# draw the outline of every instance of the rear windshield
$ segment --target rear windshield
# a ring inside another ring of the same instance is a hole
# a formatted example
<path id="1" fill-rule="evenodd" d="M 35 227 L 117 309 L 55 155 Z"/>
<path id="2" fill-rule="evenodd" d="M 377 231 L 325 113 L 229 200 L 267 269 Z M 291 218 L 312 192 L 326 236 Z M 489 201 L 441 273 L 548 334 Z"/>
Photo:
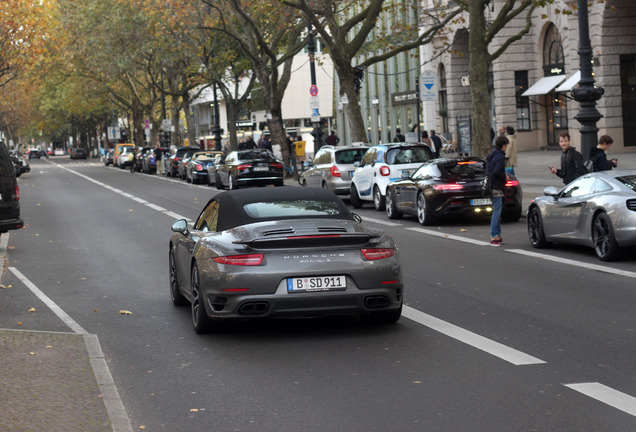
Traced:
<path id="1" fill-rule="evenodd" d="M 629 188 L 633 190 L 636 190 L 636 175 L 631 175 L 627 176 L 617 177 L 617 180 L 621 182 L 627 186 Z"/>
<path id="2" fill-rule="evenodd" d="M 291 201 L 261 202 L 246 204 L 243 209 L 250 217 L 258 219 L 280 218 L 301 216 L 305 217 L 324 216 L 334 216 L 340 214 L 340 208 L 337 203 L 333 201 L 303 200 Z"/>
<path id="3" fill-rule="evenodd" d="M 386 156 L 386 163 L 390 165 L 408 164 L 428 161 L 433 158 L 430 148 L 424 146 L 419 147 L 409 147 L 389 149 Z"/>
<path id="4" fill-rule="evenodd" d="M 367 149 L 348 149 L 346 150 L 337 151 L 335 155 L 336 163 L 339 164 L 352 164 L 356 162 L 360 162 Z"/>
<path id="5" fill-rule="evenodd" d="M 450 177 L 466 177 L 473 178 L 484 174 L 485 170 L 485 163 L 482 161 L 460 161 L 451 160 L 439 165 L 441 169 Z"/>
<path id="6" fill-rule="evenodd" d="M 4 143 L 0 142 L 0 175 L 5 175 L 12 174 L 14 170 L 14 167 L 7 148 Z"/>
<path id="7" fill-rule="evenodd" d="M 238 153 L 238 159 L 241 160 L 264 159 L 272 161 L 276 161 L 276 160 L 272 153 L 266 150 L 250 150 L 248 151 L 242 151 Z"/>

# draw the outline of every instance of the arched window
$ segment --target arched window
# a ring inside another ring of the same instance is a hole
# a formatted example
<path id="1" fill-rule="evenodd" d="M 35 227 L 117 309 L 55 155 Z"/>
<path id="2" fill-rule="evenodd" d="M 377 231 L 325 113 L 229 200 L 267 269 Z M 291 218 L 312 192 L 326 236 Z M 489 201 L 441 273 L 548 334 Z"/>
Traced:
<path id="1" fill-rule="evenodd" d="M 568 130 L 567 101 L 565 95 L 551 90 L 546 96 L 546 115 L 547 125 L 548 145 L 558 145 L 558 135 L 562 132 Z M 543 47 L 543 64 L 544 76 L 565 75 L 565 63 L 562 42 L 560 34 L 557 28 L 554 24 L 550 24 L 546 32 Z"/>
<path id="2" fill-rule="evenodd" d="M 438 113 L 442 119 L 442 129 L 441 133 L 445 133 L 449 131 L 448 120 L 448 113 L 447 90 L 447 84 L 445 68 L 444 64 L 440 62 L 438 69 L 439 85 L 438 98 L 439 108 Z"/>
<path id="3" fill-rule="evenodd" d="M 550 24 L 550 25 L 546 32 L 543 47 L 543 62 L 544 74 L 545 76 L 556 75 L 560 75 L 565 73 L 565 63 L 561 38 L 558 30 L 554 24 Z"/>

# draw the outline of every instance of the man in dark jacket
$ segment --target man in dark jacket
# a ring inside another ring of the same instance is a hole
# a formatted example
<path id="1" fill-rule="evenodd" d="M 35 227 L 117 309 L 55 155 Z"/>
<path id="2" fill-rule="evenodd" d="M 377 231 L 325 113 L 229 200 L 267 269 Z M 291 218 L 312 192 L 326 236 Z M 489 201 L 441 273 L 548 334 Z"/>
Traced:
<path id="1" fill-rule="evenodd" d="M 615 167 L 617 167 L 617 159 L 607 160 L 606 152 L 610 146 L 613 142 L 612 138 L 608 135 L 604 135 L 600 137 L 598 146 L 590 149 L 589 158 L 593 164 L 593 172 L 599 171 L 610 170 Z"/>
<path id="2" fill-rule="evenodd" d="M 502 242 L 500 216 L 501 218 L 502 204 L 506 180 L 505 165 L 506 167 L 505 153 L 509 140 L 504 136 L 499 136 L 496 140 L 496 148 L 487 156 L 487 174 L 492 178 L 492 198 L 491 233 L 491 240 L 490 244 L 494 246 L 500 246 Z"/>
<path id="3" fill-rule="evenodd" d="M 561 168 L 549 167 L 550 172 L 563 179 L 563 183 L 567 184 L 588 172 L 584 165 L 583 156 L 575 148 L 570 145 L 570 136 L 568 132 L 564 132 L 559 135 L 559 144 L 563 151 L 561 158 Z"/>
<path id="4" fill-rule="evenodd" d="M 435 155 L 436 159 L 440 157 L 440 152 L 442 148 L 442 142 L 440 137 L 436 135 L 435 130 L 431 128 L 430 133 L 430 137 L 434 145 Z"/>

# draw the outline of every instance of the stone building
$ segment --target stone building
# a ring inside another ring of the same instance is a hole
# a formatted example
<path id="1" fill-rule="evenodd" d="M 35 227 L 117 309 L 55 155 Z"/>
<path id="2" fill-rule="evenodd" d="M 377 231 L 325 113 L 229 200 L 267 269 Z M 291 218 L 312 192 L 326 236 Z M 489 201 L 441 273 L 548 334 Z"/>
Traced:
<path id="1" fill-rule="evenodd" d="M 513 43 L 491 66 L 490 89 L 492 127 L 495 132 L 500 124 L 515 127 L 519 150 L 558 149 L 558 134 L 563 131 L 569 131 L 574 146 L 580 148 L 580 124 L 575 118 L 579 110 L 579 103 L 571 98 L 570 91 L 580 80 L 578 47 L 579 35 L 577 2 L 560 0 L 549 6 L 536 9 L 532 18 L 532 29 L 522 39 Z M 595 1 L 589 8 L 590 38 L 593 51 L 594 75 L 597 86 L 604 88 L 604 95 L 597 103 L 597 109 L 603 116 L 597 124 L 599 136 L 608 134 L 615 140 L 610 153 L 636 152 L 636 2 L 632 0 L 608 0 L 604 3 Z M 449 133 L 462 150 L 470 152 L 470 79 L 468 68 L 468 15 L 465 26 L 449 29 L 452 49 L 439 54 L 443 50 L 441 42 L 421 47 L 421 59 L 436 59 L 423 66 L 421 70 L 433 70 L 437 76 L 438 96 L 437 101 L 423 102 L 424 112 L 430 115 L 424 120 L 434 124 L 436 130 Z M 523 14 L 506 25 L 490 46 L 491 53 L 526 25 Z M 488 7 L 487 18 L 494 19 L 503 0 L 494 0 Z M 423 1 L 424 7 L 431 6 L 430 1 Z"/>

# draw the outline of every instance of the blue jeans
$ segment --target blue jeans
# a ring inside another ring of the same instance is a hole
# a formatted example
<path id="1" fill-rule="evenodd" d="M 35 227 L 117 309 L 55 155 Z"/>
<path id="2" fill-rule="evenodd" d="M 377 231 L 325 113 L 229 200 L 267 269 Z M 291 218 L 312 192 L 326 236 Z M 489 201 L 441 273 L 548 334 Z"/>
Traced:
<path id="1" fill-rule="evenodd" d="M 491 223 L 490 227 L 491 231 L 491 238 L 500 237 L 501 235 L 501 225 L 500 220 L 502 208 L 502 204 L 503 196 L 494 196 L 490 199 L 492 199 L 492 205 L 493 209 L 491 217 Z"/>

